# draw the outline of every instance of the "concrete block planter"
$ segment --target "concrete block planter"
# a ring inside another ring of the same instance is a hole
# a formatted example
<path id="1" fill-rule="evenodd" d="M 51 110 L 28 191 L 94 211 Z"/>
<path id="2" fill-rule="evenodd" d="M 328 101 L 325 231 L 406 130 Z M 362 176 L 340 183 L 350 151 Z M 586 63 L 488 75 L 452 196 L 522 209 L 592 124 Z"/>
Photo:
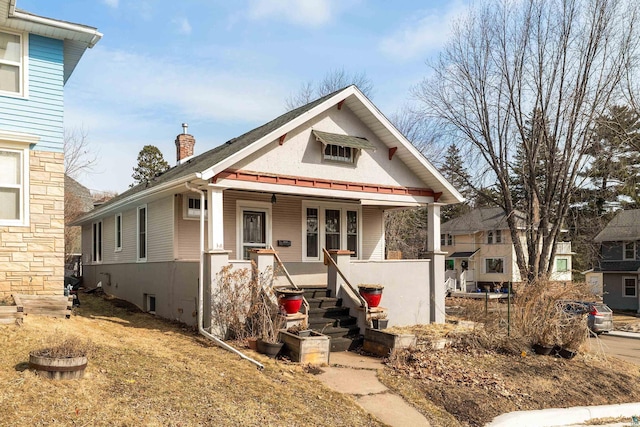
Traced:
<path id="1" fill-rule="evenodd" d="M 364 351 L 384 357 L 388 356 L 393 349 L 404 348 L 415 346 L 417 343 L 417 339 L 415 335 L 411 334 L 396 334 L 387 332 L 383 330 L 379 330 L 368 328 L 365 331 L 363 349 Z"/>
<path id="2" fill-rule="evenodd" d="M 312 331 L 310 335 L 305 337 L 293 334 L 286 331 L 280 331 L 279 336 L 280 341 L 284 342 L 285 347 L 290 356 L 292 361 L 301 363 L 319 365 L 329 363 L 330 341 L 329 337 L 318 332 Z"/>

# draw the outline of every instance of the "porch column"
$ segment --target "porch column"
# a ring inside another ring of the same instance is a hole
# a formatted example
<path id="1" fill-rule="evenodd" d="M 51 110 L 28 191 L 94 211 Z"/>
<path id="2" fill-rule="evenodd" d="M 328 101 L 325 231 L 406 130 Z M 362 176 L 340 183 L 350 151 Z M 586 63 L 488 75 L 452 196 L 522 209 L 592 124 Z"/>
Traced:
<path id="1" fill-rule="evenodd" d="M 350 274 L 351 251 L 345 250 L 328 250 L 332 258 L 336 263 L 341 272 L 348 278 Z M 331 290 L 333 296 L 339 297 L 343 281 L 333 264 L 328 264 L 328 274 L 327 281 L 328 289 Z"/>
<path id="2" fill-rule="evenodd" d="M 208 249 L 213 250 L 224 250 L 223 206 L 223 188 L 207 188 L 208 220 Z"/>
<path id="3" fill-rule="evenodd" d="M 257 273 L 261 278 L 267 280 L 268 280 L 270 283 L 274 275 L 274 271 L 275 251 L 270 249 L 254 249 L 249 251 L 250 260 L 256 265 L 256 271 L 253 271 L 252 274 Z M 268 283 L 270 285 L 272 284 Z"/>
<path id="4" fill-rule="evenodd" d="M 429 290 L 430 288 L 430 322 L 435 323 L 444 323 L 445 319 L 445 298 L 446 294 L 445 285 L 445 260 L 446 252 L 441 252 L 440 237 L 440 209 L 443 204 L 437 203 L 430 203 L 427 207 L 427 220 L 428 226 L 427 249 L 427 256 L 431 261 Z"/>
<path id="5" fill-rule="evenodd" d="M 212 326 L 211 317 L 211 304 L 212 294 L 216 291 L 218 283 L 218 275 L 224 267 L 226 267 L 229 263 L 229 255 L 230 251 L 220 250 L 205 250 L 205 264 L 204 266 L 205 272 L 203 292 L 203 325 L 205 328 L 210 330 Z M 221 331 L 211 330 L 211 333 L 221 338 Z"/>

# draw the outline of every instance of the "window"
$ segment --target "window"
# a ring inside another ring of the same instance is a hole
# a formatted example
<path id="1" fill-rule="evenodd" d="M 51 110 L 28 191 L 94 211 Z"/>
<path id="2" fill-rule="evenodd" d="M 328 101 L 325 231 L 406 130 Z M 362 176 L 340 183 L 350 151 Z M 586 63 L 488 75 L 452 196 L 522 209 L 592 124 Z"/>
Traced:
<path id="1" fill-rule="evenodd" d="M 441 234 L 441 246 L 452 246 L 454 243 L 453 235 L 449 234 Z"/>
<path id="2" fill-rule="evenodd" d="M 485 260 L 485 272 L 488 273 L 504 273 L 504 259 L 500 258 L 488 258 L 486 259 Z"/>
<path id="3" fill-rule="evenodd" d="M 115 251 L 121 251 L 122 249 L 122 215 L 123 214 L 119 213 L 115 215 L 115 234 L 114 238 L 115 242 Z"/>
<path id="4" fill-rule="evenodd" d="M 318 227 L 319 223 L 318 212 L 319 210 L 316 208 L 306 208 L 306 257 L 311 258 L 319 258 L 318 247 Z"/>
<path id="5" fill-rule="evenodd" d="M 502 230 L 493 230 L 487 232 L 487 243 L 490 244 L 497 244 L 502 243 Z"/>
<path id="6" fill-rule="evenodd" d="M 201 199 L 198 197 L 184 197 L 184 218 L 187 219 L 200 218 L 201 204 Z M 208 202 L 205 198 L 204 204 L 205 208 L 205 221 L 207 218 Z"/>
<path id="7" fill-rule="evenodd" d="M 146 205 L 137 208 L 137 255 L 138 261 L 146 261 L 147 257 L 147 245 L 148 241 L 147 236 L 147 209 Z"/>
<path id="8" fill-rule="evenodd" d="M 637 278 L 635 277 L 623 277 L 623 297 L 636 297 L 637 295 Z"/>
<path id="9" fill-rule="evenodd" d="M 324 148 L 324 160 L 328 160 L 333 161 L 349 163 L 354 163 L 354 159 L 355 149 L 350 147 L 346 147 L 332 144 L 327 144 Z"/>
<path id="10" fill-rule="evenodd" d="M 92 262 L 98 263 L 102 261 L 102 221 L 100 221 L 92 224 Z"/>
<path id="11" fill-rule="evenodd" d="M 361 225 L 359 220 L 361 211 L 348 204 L 330 204 L 320 205 L 308 203 L 303 203 L 303 219 L 302 223 L 303 229 L 303 259 L 307 261 L 315 261 L 320 260 L 321 248 L 338 250 L 345 249 L 352 252 L 351 257 L 359 259 L 360 251 L 360 229 Z"/>
<path id="12" fill-rule="evenodd" d="M 147 312 L 151 314 L 156 314 L 156 299 L 155 295 L 149 294 L 145 294 L 146 298 L 145 297 L 146 301 L 145 300 Z"/>
<path id="13" fill-rule="evenodd" d="M 347 211 L 347 228 L 346 232 L 347 236 L 347 250 L 352 251 L 351 257 L 357 258 L 358 254 L 358 215 L 357 211 Z"/>
<path id="14" fill-rule="evenodd" d="M 623 245 L 623 259 L 626 260 L 633 260 L 636 258 L 635 249 L 636 251 L 636 246 L 635 242 L 624 242 Z"/>
<path id="15" fill-rule="evenodd" d="M 28 198 L 25 190 L 28 189 L 28 149 L 10 149 L 0 148 L 0 225 L 28 225 Z"/>
<path id="16" fill-rule="evenodd" d="M 7 94 L 20 95 L 24 94 L 25 83 L 24 83 L 26 55 L 26 43 L 23 42 L 23 38 L 20 34 L 16 34 L 0 31 L 0 92 Z"/>
<path id="17" fill-rule="evenodd" d="M 564 258 L 560 258 L 556 259 L 556 271 L 559 272 L 564 272 L 568 271 L 568 259 Z"/>
<path id="18" fill-rule="evenodd" d="M 445 261 L 445 270 L 454 270 L 455 262 L 455 260 L 453 259 L 448 259 L 446 260 Z"/>

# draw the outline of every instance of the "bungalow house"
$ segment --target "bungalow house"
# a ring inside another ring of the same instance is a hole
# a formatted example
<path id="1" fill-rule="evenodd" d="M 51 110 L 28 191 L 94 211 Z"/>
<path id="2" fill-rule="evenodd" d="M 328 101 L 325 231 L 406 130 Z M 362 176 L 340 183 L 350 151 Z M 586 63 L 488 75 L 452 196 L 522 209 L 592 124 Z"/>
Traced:
<path id="1" fill-rule="evenodd" d="M 32 14 L 16 8 L 16 0 L 0 0 L 0 299 L 16 293 L 50 295 L 63 294 L 64 246 L 64 178 L 63 131 L 63 88 L 87 48 L 93 47 L 102 36 L 95 28 Z"/>
<path id="2" fill-rule="evenodd" d="M 493 207 L 489 208 L 477 208 L 464 215 L 441 224 L 441 248 L 448 253 L 445 260 L 446 278 L 452 289 L 472 292 L 478 289 L 493 289 L 497 286 L 516 283 L 521 281 L 514 247 L 506 216 L 502 208 Z M 554 266 L 550 279 L 554 281 L 571 281 L 572 255 L 570 242 L 561 242 L 557 244 Z M 525 218 L 522 213 L 516 212 L 522 241 L 525 248 Z"/>
<path id="3" fill-rule="evenodd" d="M 600 258 L 599 265 L 593 270 L 602 274 L 603 296 L 604 302 L 612 308 L 617 309 L 640 311 L 640 302 L 638 288 L 638 279 L 640 272 L 640 209 L 619 211 L 616 215 L 595 238 L 596 242 L 600 243 Z"/>
<path id="4" fill-rule="evenodd" d="M 175 139 L 178 164 L 149 182 L 138 185 L 101 205 L 75 222 L 83 229 L 84 284 L 102 283 L 105 290 L 163 317 L 194 324 L 198 306 L 196 295 L 199 280 L 208 288 L 222 267 L 230 264 L 238 268 L 247 268 L 255 253 L 273 257 L 272 246 L 297 286 L 329 285 L 333 295 L 340 297 L 347 303 L 358 296 L 344 294 L 345 277 L 354 286 L 360 283 L 384 284 L 383 304 L 388 311 L 389 325 L 444 321 L 444 254 L 440 250 L 440 205 L 461 202 L 462 197 L 419 152 L 355 86 L 349 86 L 282 115 L 271 121 L 200 155 L 194 156 L 195 139 L 185 131 Z M 408 207 L 427 206 L 429 227 L 428 260 L 385 260 L 384 211 Z M 343 276 L 337 275 L 334 266 L 325 264 L 324 249 L 330 251 Z M 267 263 L 258 259 L 259 269 L 274 262 L 272 257 Z M 355 316 L 358 304 L 349 311 Z"/>

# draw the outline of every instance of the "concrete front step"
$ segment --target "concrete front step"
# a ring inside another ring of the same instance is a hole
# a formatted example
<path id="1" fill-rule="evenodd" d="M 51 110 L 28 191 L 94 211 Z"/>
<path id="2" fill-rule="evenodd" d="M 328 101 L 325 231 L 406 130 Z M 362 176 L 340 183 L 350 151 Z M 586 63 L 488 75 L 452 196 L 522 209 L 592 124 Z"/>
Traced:
<path id="1" fill-rule="evenodd" d="M 308 323 L 311 329 L 318 329 L 324 327 L 328 325 L 333 326 L 338 326 L 345 327 L 357 324 L 357 318 L 347 315 L 340 315 L 342 316 L 330 317 L 321 317 L 309 316 Z"/>
<path id="2" fill-rule="evenodd" d="M 344 337 L 350 335 L 359 335 L 360 331 L 357 325 L 353 325 L 348 327 L 343 327 L 329 326 L 321 328 L 321 329 L 317 331 L 332 338 L 337 337 Z"/>
<path id="3" fill-rule="evenodd" d="M 318 298 L 311 298 L 307 299 L 310 308 L 319 308 L 336 307 L 340 307 L 342 304 L 342 298 L 326 297 L 320 297 Z"/>

